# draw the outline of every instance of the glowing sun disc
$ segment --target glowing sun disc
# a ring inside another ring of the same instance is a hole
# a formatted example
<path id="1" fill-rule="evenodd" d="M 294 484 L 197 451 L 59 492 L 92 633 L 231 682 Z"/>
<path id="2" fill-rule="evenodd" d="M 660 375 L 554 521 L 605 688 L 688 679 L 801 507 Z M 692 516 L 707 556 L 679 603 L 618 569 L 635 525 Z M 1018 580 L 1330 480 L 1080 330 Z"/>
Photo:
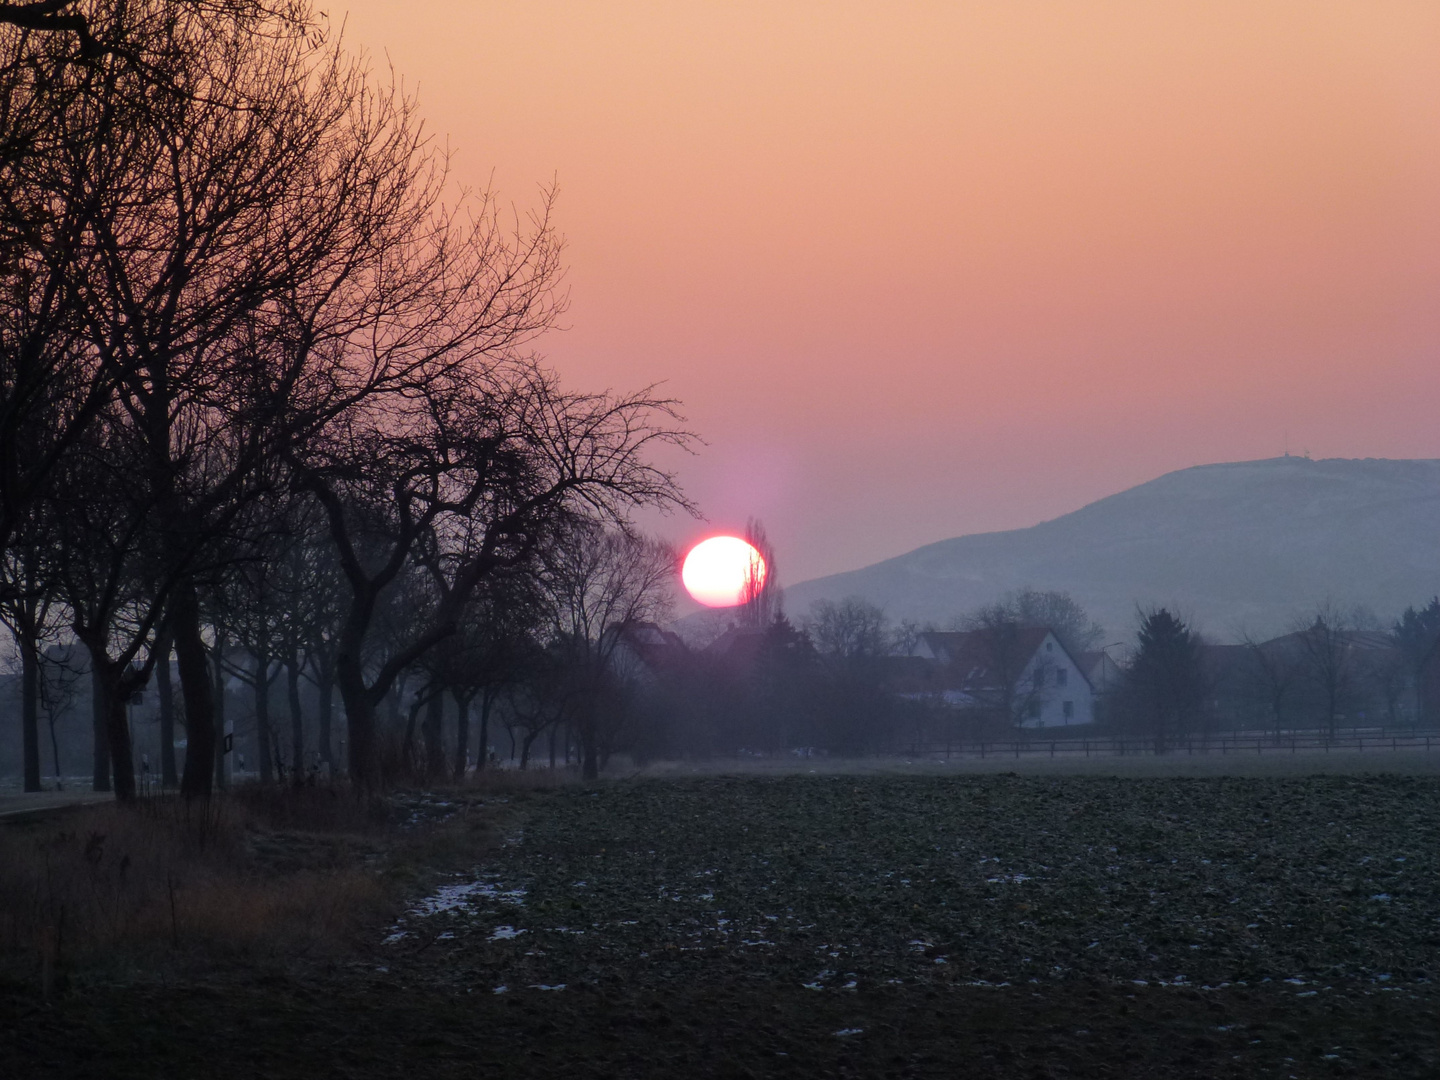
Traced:
<path id="1" fill-rule="evenodd" d="M 701 542 L 691 549 L 686 556 L 681 571 L 682 582 L 690 595 L 701 604 L 712 607 L 730 607 L 744 603 L 752 591 L 763 585 L 767 571 L 764 559 L 756 548 L 741 538 L 730 536 L 716 536 Z"/>

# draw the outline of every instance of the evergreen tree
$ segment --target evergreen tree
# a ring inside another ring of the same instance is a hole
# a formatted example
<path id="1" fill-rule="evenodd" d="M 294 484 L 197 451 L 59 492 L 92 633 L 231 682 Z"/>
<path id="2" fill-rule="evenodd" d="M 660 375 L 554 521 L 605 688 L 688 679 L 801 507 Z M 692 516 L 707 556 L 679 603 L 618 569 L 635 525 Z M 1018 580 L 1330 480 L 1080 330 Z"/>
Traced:
<path id="1" fill-rule="evenodd" d="M 1137 653 L 1128 673 L 1127 683 L 1138 720 L 1154 737 L 1156 753 L 1164 753 L 1169 737 L 1187 730 L 1199 713 L 1204 699 L 1204 680 L 1200 656 L 1198 636 L 1181 620 L 1163 607 L 1145 616 L 1139 632 Z"/>
<path id="2" fill-rule="evenodd" d="M 1434 597 L 1425 607 L 1418 610 L 1411 605 L 1392 626 L 1391 633 L 1396 645 L 1404 653 L 1413 670 L 1418 671 L 1440 637 L 1440 597 Z"/>

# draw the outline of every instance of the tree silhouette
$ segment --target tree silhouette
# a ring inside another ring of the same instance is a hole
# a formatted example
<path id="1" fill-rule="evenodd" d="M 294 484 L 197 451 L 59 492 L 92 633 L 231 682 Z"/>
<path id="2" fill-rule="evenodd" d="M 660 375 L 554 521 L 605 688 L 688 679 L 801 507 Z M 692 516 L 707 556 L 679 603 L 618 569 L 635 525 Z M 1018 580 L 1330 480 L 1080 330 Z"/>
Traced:
<path id="1" fill-rule="evenodd" d="M 1187 625 L 1163 607 L 1144 616 L 1138 636 L 1137 650 L 1127 676 L 1127 683 L 1142 722 L 1154 737 L 1156 753 L 1165 752 L 1168 739 L 1187 729 L 1203 704 L 1204 684 L 1198 638 Z"/>

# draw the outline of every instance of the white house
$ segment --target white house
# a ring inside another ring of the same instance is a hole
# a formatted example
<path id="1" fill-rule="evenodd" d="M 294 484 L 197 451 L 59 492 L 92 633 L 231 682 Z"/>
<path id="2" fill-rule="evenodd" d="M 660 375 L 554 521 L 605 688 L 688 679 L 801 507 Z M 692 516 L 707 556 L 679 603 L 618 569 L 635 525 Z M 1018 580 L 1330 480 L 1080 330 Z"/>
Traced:
<path id="1" fill-rule="evenodd" d="M 927 632 L 919 634 L 911 654 L 934 664 L 932 684 L 946 703 L 962 708 L 994 710 L 1008 708 L 1016 725 L 1028 728 L 1050 728 L 1088 724 L 1094 721 L 1094 690 L 1086 673 L 1048 628 L 1002 628 L 957 632 Z"/>

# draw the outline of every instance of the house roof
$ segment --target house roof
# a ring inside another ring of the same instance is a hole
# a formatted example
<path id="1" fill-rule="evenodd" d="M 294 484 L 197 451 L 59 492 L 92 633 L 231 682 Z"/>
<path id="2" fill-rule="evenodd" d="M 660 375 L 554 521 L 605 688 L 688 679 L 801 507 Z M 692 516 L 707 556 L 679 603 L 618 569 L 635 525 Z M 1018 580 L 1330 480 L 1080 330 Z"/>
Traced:
<path id="1" fill-rule="evenodd" d="M 749 657 L 758 652 L 766 632 L 760 627 L 732 625 L 706 647 L 703 652 L 718 657 L 744 656 Z"/>
<path id="2" fill-rule="evenodd" d="M 666 630 L 651 622 L 632 622 L 618 628 L 622 644 L 634 653 L 644 664 L 652 669 L 657 669 L 674 663 L 688 654 L 689 650 L 681 637 L 676 633 Z"/>
<path id="3" fill-rule="evenodd" d="M 1118 667 L 1104 650 L 1088 650 L 1073 654 L 1072 658 L 1078 667 L 1090 677 L 1107 663 Z"/>
<path id="4" fill-rule="evenodd" d="M 1089 671 L 1075 660 L 1047 627 L 1024 627 L 1018 629 L 1007 647 L 1014 650 L 1008 658 L 996 657 L 996 637 L 985 630 L 943 632 L 935 631 L 923 632 L 919 636 L 943 670 L 944 688 L 963 690 L 994 690 L 1002 676 L 999 670 L 1008 665 L 1013 667 L 1012 677 L 1018 679 L 1047 640 L 1053 639 L 1063 655 L 1071 659 L 1084 678 L 1089 681 Z"/>
<path id="5" fill-rule="evenodd" d="M 944 632 L 936 631 L 922 632 L 920 636 L 938 660 L 962 668 L 987 668 L 995 665 L 993 638 L 986 630 Z M 1028 662 L 1050 634 L 1049 629 L 1042 627 L 1018 628 L 1014 642 L 1015 656 L 1022 658 L 1021 665 Z"/>

